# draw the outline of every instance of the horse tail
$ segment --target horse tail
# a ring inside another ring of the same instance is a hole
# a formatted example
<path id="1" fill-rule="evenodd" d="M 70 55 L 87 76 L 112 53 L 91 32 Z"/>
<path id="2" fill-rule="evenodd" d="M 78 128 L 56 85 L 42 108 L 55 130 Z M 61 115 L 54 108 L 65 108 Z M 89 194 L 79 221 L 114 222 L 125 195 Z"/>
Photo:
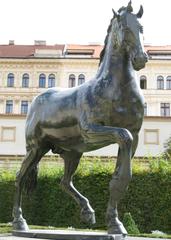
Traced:
<path id="1" fill-rule="evenodd" d="M 27 195 L 29 195 L 33 192 L 37 185 L 37 181 L 38 169 L 38 165 L 35 166 L 31 169 L 29 171 L 25 180 L 24 184 L 23 188 L 24 186 L 24 191 L 25 191 Z"/>

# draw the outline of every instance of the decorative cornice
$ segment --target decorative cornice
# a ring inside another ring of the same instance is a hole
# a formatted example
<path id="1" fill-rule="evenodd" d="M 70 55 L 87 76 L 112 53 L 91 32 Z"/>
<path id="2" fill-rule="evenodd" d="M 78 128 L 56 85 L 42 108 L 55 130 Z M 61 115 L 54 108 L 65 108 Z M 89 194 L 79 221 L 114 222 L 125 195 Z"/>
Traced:
<path id="1" fill-rule="evenodd" d="M 171 122 L 171 116 L 146 116 L 145 115 L 144 120 L 151 121 L 155 121 L 153 120 L 159 121 L 163 120 L 161 121 L 167 121 Z"/>
<path id="2" fill-rule="evenodd" d="M 26 114 L 0 114 L 0 118 L 11 119 L 26 119 Z"/>

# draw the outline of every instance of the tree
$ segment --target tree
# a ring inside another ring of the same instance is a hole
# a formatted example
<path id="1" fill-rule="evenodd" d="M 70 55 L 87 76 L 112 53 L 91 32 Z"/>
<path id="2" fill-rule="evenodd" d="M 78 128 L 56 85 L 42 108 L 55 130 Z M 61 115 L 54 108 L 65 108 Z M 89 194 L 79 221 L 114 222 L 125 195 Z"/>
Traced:
<path id="1" fill-rule="evenodd" d="M 123 223 L 129 235 L 130 234 L 140 234 L 140 232 L 131 215 L 132 214 L 128 212 L 124 214 Z"/>

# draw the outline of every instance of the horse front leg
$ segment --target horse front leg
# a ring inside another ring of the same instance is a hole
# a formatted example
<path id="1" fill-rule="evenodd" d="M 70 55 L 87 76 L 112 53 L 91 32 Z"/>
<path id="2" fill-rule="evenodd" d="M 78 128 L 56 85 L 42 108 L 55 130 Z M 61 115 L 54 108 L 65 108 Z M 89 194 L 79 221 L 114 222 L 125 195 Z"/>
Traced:
<path id="1" fill-rule="evenodd" d="M 122 234 L 126 236 L 127 232 L 123 225 L 120 221 L 118 217 L 117 205 L 120 200 L 123 196 L 131 179 L 132 172 L 131 169 L 131 157 L 127 158 L 126 155 L 128 156 L 126 153 L 125 156 L 123 152 L 124 150 L 120 148 L 119 149 L 118 156 L 115 170 L 111 180 L 109 186 L 110 195 L 106 214 L 106 218 L 108 227 L 108 233 L 113 234 Z"/>
<path id="2" fill-rule="evenodd" d="M 124 166 L 126 171 L 127 171 L 127 175 L 128 179 L 127 178 L 127 183 L 129 183 L 132 174 L 131 169 L 131 157 L 132 159 L 134 155 L 138 144 L 138 133 L 136 132 L 132 132 L 133 139 L 132 146 L 131 156 L 130 160 L 125 163 L 123 160 L 126 159 L 122 156 L 123 152 L 121 148 L 119 148 L 117 160 L 114 175 L 113 173 L 113 177 L 110 183 L 110 193 L 111 197 L 108 204 L 107 214 L 108 230 L 109 233 L 114 233 L 112 232 L 118 233 L 127 234 L 127 232 L 123 225 L 119 220 L 118 218 L 117 203 L 122 196 L 122 195 L 116 199 L 115 198 L 120 195 L 117 193 L 117 189 L 115 185 L 117 185 L 117 181 L 118 175 L 123 175 L 122 171 Z M 124 193 L 127 186 L 125 186 L 125 188 L 123 184 L 123 194 Z M 121 189 L 118 190 L 121 191 Z M 113 203 L 111 202 L 114 201 Z"/>
<path id="3" fill-rule="evenodd" d="M 108 233 L 113 234 L 121 234 L 125 235 L 127 233 L 122 223 L 118 220 L 117 204 L 122 197 L 126 189 L 131 178 L 131 164 L 132 148 L 132 144 L 133 138 L 131 134 L 127 129 L 96 125 L 93 124 L 86 126 L 86 129 L 84 133 L 84 137 L 88 144 L 95 144 L 96 146 L 104 144 L 119 143 L 119 152 L 117 165 L 111 181 L 109 187 L 110 193 L 108 206 L 106 214 L 107 223 L 108 229 Z"/>
<path id="4" fill-rule="evenodd" d="M 82 153 L 79 153 L 75 151 L 71 151 L 73 152 L 66 152 L 62 154 L 61 155 L 61 156 L 64 160 L 65 165 L 64 168 L 64 175 L 61 181 L 61 186 L 69 195 L 73 197 L 80 207 L 81 208 L 81 212 L 80 216 L 82 221 L 90 224 L 94 224 L 96 222 L 95 219 L 95 213 L 93 209 L 90 205 L 88 199 L 78 192 L 78 190 L 74 187 L 73 183 L 72 178 L 76 170 L 80 160 Z"/>

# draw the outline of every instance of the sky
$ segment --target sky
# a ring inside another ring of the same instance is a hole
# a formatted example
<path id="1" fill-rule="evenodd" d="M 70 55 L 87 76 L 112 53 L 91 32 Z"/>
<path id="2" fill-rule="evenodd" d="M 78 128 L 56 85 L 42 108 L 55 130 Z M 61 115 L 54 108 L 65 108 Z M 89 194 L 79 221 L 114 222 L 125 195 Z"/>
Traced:
<path id="1" fill-rule="evenodd" d="M 127 6 L 129 0 L 0 0 L 0 44 L 8 44 L 9 40 L 14 40 L 16 44 L 33 44 L 35 40 L 46 40 L 48 45 L 73 43 L 78 44 L 87 44 L 94 43 L 103 44 L 105 38 L 108 25 L 113 15 L 112 8 L 116 11 L 122 6 Z M 144 13 L 140 21 L 144 28 L 144 40 L 145 44 L 158 45 L 171 45 L 171 0 L 132 0 L 132 5 L 136 14 L 142 4 L 144 9 Z"/>

